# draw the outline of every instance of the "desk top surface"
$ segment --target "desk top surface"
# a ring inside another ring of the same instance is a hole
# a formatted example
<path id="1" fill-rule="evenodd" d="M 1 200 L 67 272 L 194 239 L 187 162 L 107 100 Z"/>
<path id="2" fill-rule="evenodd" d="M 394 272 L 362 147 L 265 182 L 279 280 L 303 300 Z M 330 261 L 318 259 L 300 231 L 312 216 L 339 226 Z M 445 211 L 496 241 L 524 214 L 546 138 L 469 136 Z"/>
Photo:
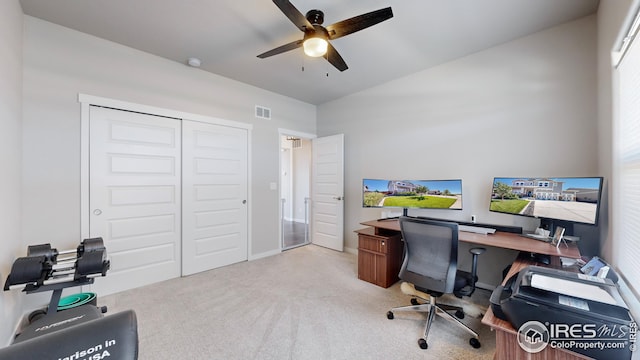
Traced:
<path id="1" fill-rule="evenodd" d="M 493 234 L 482 234 L 460 231 L 459 234 L 459 241 L 481 245 L 490 246 L 520 251 L 532 252 L 554 256 L 561 256 L 571 258 L 580 258 L 580 253 L 576 243 L 569 243 L 567 248 L 563 243 L 557 248 L 549 243 L 525 237 L 518 234 L 497 231 Z M 385 230 L 400 231 L 400 226 L 397 219 L 373 220 L 360 223 L 363 225 Z"/>

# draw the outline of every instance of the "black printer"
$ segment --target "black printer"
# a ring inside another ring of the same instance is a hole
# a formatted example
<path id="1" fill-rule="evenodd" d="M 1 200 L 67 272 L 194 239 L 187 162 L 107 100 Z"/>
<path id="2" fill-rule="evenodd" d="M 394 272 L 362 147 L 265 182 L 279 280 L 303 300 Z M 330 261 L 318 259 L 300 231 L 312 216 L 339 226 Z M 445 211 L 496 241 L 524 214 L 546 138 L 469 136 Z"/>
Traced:
<path id="1" fill-rule="evenodd" d="M 609 279 L 537 266 L 528 266 L 510 278 L 504 286 L 497 287 L 492 294 L 490 300 L 493 313 L 496 317 L 509 321 L 516 330 L 532 321 L 536 321 L 547 329 L 546 340 L 549 346 L 562 348 L 597 359 L 631 359 L 631 349 L 635 348 L 636 332 L 637 328 L 626 305 L 619 294 L 617 286 Z"/>

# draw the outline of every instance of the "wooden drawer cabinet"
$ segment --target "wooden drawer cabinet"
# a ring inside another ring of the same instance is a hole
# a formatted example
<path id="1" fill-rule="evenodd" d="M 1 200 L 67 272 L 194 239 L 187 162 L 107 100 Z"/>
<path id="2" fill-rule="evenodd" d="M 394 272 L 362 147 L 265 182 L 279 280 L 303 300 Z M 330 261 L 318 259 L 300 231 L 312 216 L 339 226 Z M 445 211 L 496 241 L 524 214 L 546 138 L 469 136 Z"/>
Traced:
<path id="1" fill-rule="evenodd" d="M 359 244 L 358 249 L 367 250 L 378 253 L 384 254 L 388 254 L 388 245 L 389 239 L 384 237 L 372 236 L 360 234 L 359 237 Z"/>
<path id="2" fill-rule="evenodd" d="M 400 234 L 396 232 L 385 234 L 376 234 L 374 228 L 368 228 L 356 231 L 358 234 L 358 278 L 365 281 L 387 288 L 399 280 L 398 275 L 402 263 L 403 251 L 403 245 Z"/>

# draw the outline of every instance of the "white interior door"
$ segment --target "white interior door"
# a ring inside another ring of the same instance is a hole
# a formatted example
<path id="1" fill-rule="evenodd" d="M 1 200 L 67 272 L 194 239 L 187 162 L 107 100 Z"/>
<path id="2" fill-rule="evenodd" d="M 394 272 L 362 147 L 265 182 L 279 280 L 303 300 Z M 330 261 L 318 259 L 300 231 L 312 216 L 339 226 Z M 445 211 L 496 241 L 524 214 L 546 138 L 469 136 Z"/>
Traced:
<path id="1" fill-rule="evenodd" d="M 311 241 L 315 244 L 343 252 L 344 241 L 343 237 L 344 219 L 344 208 L 343 204 L 344 190 L 343 178 L 344 148 L 344 134 L 312 139 L 312 191 L 311 195 L 312 211 Z"/>
<path id="2" fill-rule="evenodd" d="M 90 140 L 89 159 L 89 232 L 91 237 L 102 237 L 111 261 L 111 268 L 107 276 L 96 281 L 92 288 L 104 295 L 180 276 L 181 214 L 181 122 L 175 119 L 91 106 L 89 125 Z"/>
<path id="3" fill-rule="evenodd" d="M 248 259 L 248 208 L 247 204 L 248 184 L 248 130 L 184 120 L 183 125 L 183 230 L 182 274 L 186 275 L 227 265 Z"/>

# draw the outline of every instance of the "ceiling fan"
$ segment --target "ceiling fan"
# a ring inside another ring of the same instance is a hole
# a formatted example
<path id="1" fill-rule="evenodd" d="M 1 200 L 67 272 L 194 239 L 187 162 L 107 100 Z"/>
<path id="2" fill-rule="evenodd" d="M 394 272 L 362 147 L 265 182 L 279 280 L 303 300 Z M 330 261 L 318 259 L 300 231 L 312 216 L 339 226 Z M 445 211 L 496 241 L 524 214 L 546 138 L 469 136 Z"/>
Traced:
<path id="1" fill-rule="evenodd" d="M 324 13 L 319 10 L 311 10 L 307 12 L 305 17 L 289 0 L 272 0 L 289 20 L 304 33 L 303 39 L 294 41 L 263 53 L 257 56 L 259 58 L 265 58 L 302 47 L 308 56 L 317 57 L 324 56 L 328 62 L 341 71 L 348 69 L 347 65 L 335 48 L 328 41 L 333 40 L 364 29 L 393 17 L 392 9 L 389 7 L 356 16 L 333 24 L 325 27 L 322 25 L 324 21 Z"/>

